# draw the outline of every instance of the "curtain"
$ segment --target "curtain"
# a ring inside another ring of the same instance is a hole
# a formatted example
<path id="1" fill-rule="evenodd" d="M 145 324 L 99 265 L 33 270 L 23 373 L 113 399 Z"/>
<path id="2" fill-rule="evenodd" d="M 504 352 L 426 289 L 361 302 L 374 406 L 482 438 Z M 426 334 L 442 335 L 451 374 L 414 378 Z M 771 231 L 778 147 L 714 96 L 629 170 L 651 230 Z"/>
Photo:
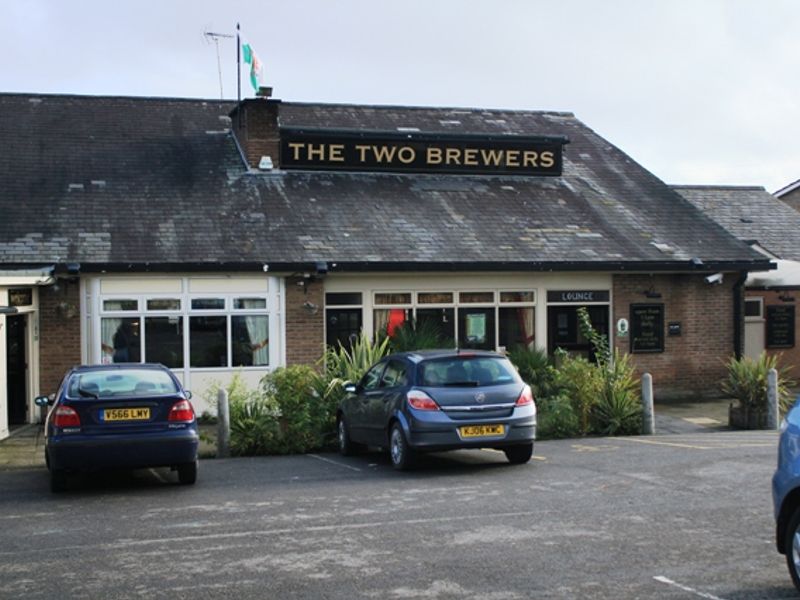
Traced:
<path id="1" fill-rule="evenodd" d="M 530 308 L 518 308 L 518 314 L 524 345 L 529 349 L 533 349 L 534 345 L 534 309 Z"/>
<path id="2" fill-rule="evenodd" d="M 251 345 L 253 366 L 264 366 L 269 364 L 269 337 L 268 330 L 269 320 L 267 315 L 253 315 L 251 316 L 245 316 L 245 322 Z M 242 299 L 242 309 L 263 308 L 263 301 L 260 299 Z"/>
<path id="3" fill-rule="evenodd" d="M 109 364 L 114 362 L 114 336 L 122 324 L 122 318 L 103 318 L 101 321 L 101 364 Z"/>

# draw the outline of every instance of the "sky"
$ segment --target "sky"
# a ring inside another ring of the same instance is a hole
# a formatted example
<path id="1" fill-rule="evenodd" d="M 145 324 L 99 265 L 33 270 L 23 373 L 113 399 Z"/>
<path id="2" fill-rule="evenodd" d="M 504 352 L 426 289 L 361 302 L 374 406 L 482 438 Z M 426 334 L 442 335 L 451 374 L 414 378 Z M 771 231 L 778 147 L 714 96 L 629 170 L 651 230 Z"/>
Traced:
<path id="1" fill-rule="evenodd" d="M 273 97 L 291 101 L 568 111 L 664 181 L 673 184 L 759 185 L 772 192 L 800 179 L 800 0 L 783 0 L 331 0 L 0 0 L 0 92 L 215 98 L 221 97 L 216 44 L 204 32 L 236 34 L 236 23 L 264 64 L 264 84 L 274 87 Z M 236 99 L 236 39 L 219 38 L 223 98 Z M 242 97 L 253 96 L 246 71 L 242 69 Z"/>

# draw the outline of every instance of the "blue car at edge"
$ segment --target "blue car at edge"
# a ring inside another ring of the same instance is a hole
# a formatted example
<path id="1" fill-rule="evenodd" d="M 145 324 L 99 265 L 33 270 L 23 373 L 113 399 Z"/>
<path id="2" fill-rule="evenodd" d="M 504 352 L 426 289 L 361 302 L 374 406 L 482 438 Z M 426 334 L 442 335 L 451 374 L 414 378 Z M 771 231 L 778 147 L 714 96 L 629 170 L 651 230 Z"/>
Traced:
<path id="1" fill-rule="evenodd" d="M 386 357 L 371 367 L 358 383 L 345 386 L 346 395 L 337 412 L 338 443 L 340 452 L 346 456 L 368 446 L 388 448 L 392 466 L 400 471 L 411 467 L 421 452 L 471 448 L 492 448 L 502 450 L 513 465 L 529 462 L 533 452 L 537 421 L 536 405 L 531 390 L 508 359 L 494 352 L 473 350 L 429 350 L 397 353 Z"/>
<path id="2" fill-rule="evenodd" d="M 190 401 L 191 395 L 169 369 L 159 364 L 122 364 L 76 366 L 66 373 L 57 393 L 53 397 L 42 396 L 35 399 L 38 406 L 50 406 L 45 428 L 45 457 L 50 476 L 50 486 L 53 493 L 66 489 L 68 473 L 115 469 L 169 467 L 177 471 L 180 484 L 194 484 L 197 478 L 199 437 L 195 412 Z"/>
<path id="3" fill-rule="evenodd" d="M 781 431 L 778 449 L 778 464 L 772 480 L 772 490 L 776 528 L 776 540 L 777 550 L 786 556 L 788 568 L 795 587 L 800 591 L 800 395 L 781 423 Z"/>

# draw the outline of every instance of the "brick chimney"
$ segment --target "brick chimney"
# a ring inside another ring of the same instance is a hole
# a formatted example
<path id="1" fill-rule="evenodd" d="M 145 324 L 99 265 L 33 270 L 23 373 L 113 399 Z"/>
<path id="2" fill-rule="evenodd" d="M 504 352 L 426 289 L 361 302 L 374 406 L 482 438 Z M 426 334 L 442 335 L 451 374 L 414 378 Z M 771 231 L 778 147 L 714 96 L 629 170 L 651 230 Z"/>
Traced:
<path id="1" fill-rule="evenodd" d="M 230 114 L 233 130 L 251 168 L 258 169 L 263 157 L 269 157 L 274 168 L 279 168 L 279 159 L 280 137 L 278 127 L 278 114 L 281 101 L 264 97 L 244 100 Z"/>

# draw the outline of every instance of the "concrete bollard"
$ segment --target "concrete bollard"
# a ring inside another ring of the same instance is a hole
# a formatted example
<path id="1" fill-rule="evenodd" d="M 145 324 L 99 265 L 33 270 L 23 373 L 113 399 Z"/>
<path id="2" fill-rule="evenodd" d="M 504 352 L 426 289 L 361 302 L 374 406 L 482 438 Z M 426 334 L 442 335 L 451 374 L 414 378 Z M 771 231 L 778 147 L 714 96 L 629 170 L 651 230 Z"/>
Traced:
<path id="1" fill-rule="evenodd" d="M 776 430 L 779 426 L 778 382 L 778 375 L 777 370 L 773 368 L 768 371 L 767 384 L 767 417 L 766 428 L 770 430 Z"/>
<path id="2" fill-rule="evenodd" d="M 653 388 L 652 375 L 649 373 L 644 373 L 642 377 L 642 392 L 643 414 L 643 424 L 642 433 L 646 435 L 651 435 L 655 434 L 654 406 L 653 403 Z"/>
<path id="3" fill-rule="evenodd" d="M 218 424 L 217 447 L 217 458 L 224 458 L 229 457 L 230 453 L 229 447 L 230 435 L 230 419 L 228 393 L 225 389 L 218 390 Z"/>

